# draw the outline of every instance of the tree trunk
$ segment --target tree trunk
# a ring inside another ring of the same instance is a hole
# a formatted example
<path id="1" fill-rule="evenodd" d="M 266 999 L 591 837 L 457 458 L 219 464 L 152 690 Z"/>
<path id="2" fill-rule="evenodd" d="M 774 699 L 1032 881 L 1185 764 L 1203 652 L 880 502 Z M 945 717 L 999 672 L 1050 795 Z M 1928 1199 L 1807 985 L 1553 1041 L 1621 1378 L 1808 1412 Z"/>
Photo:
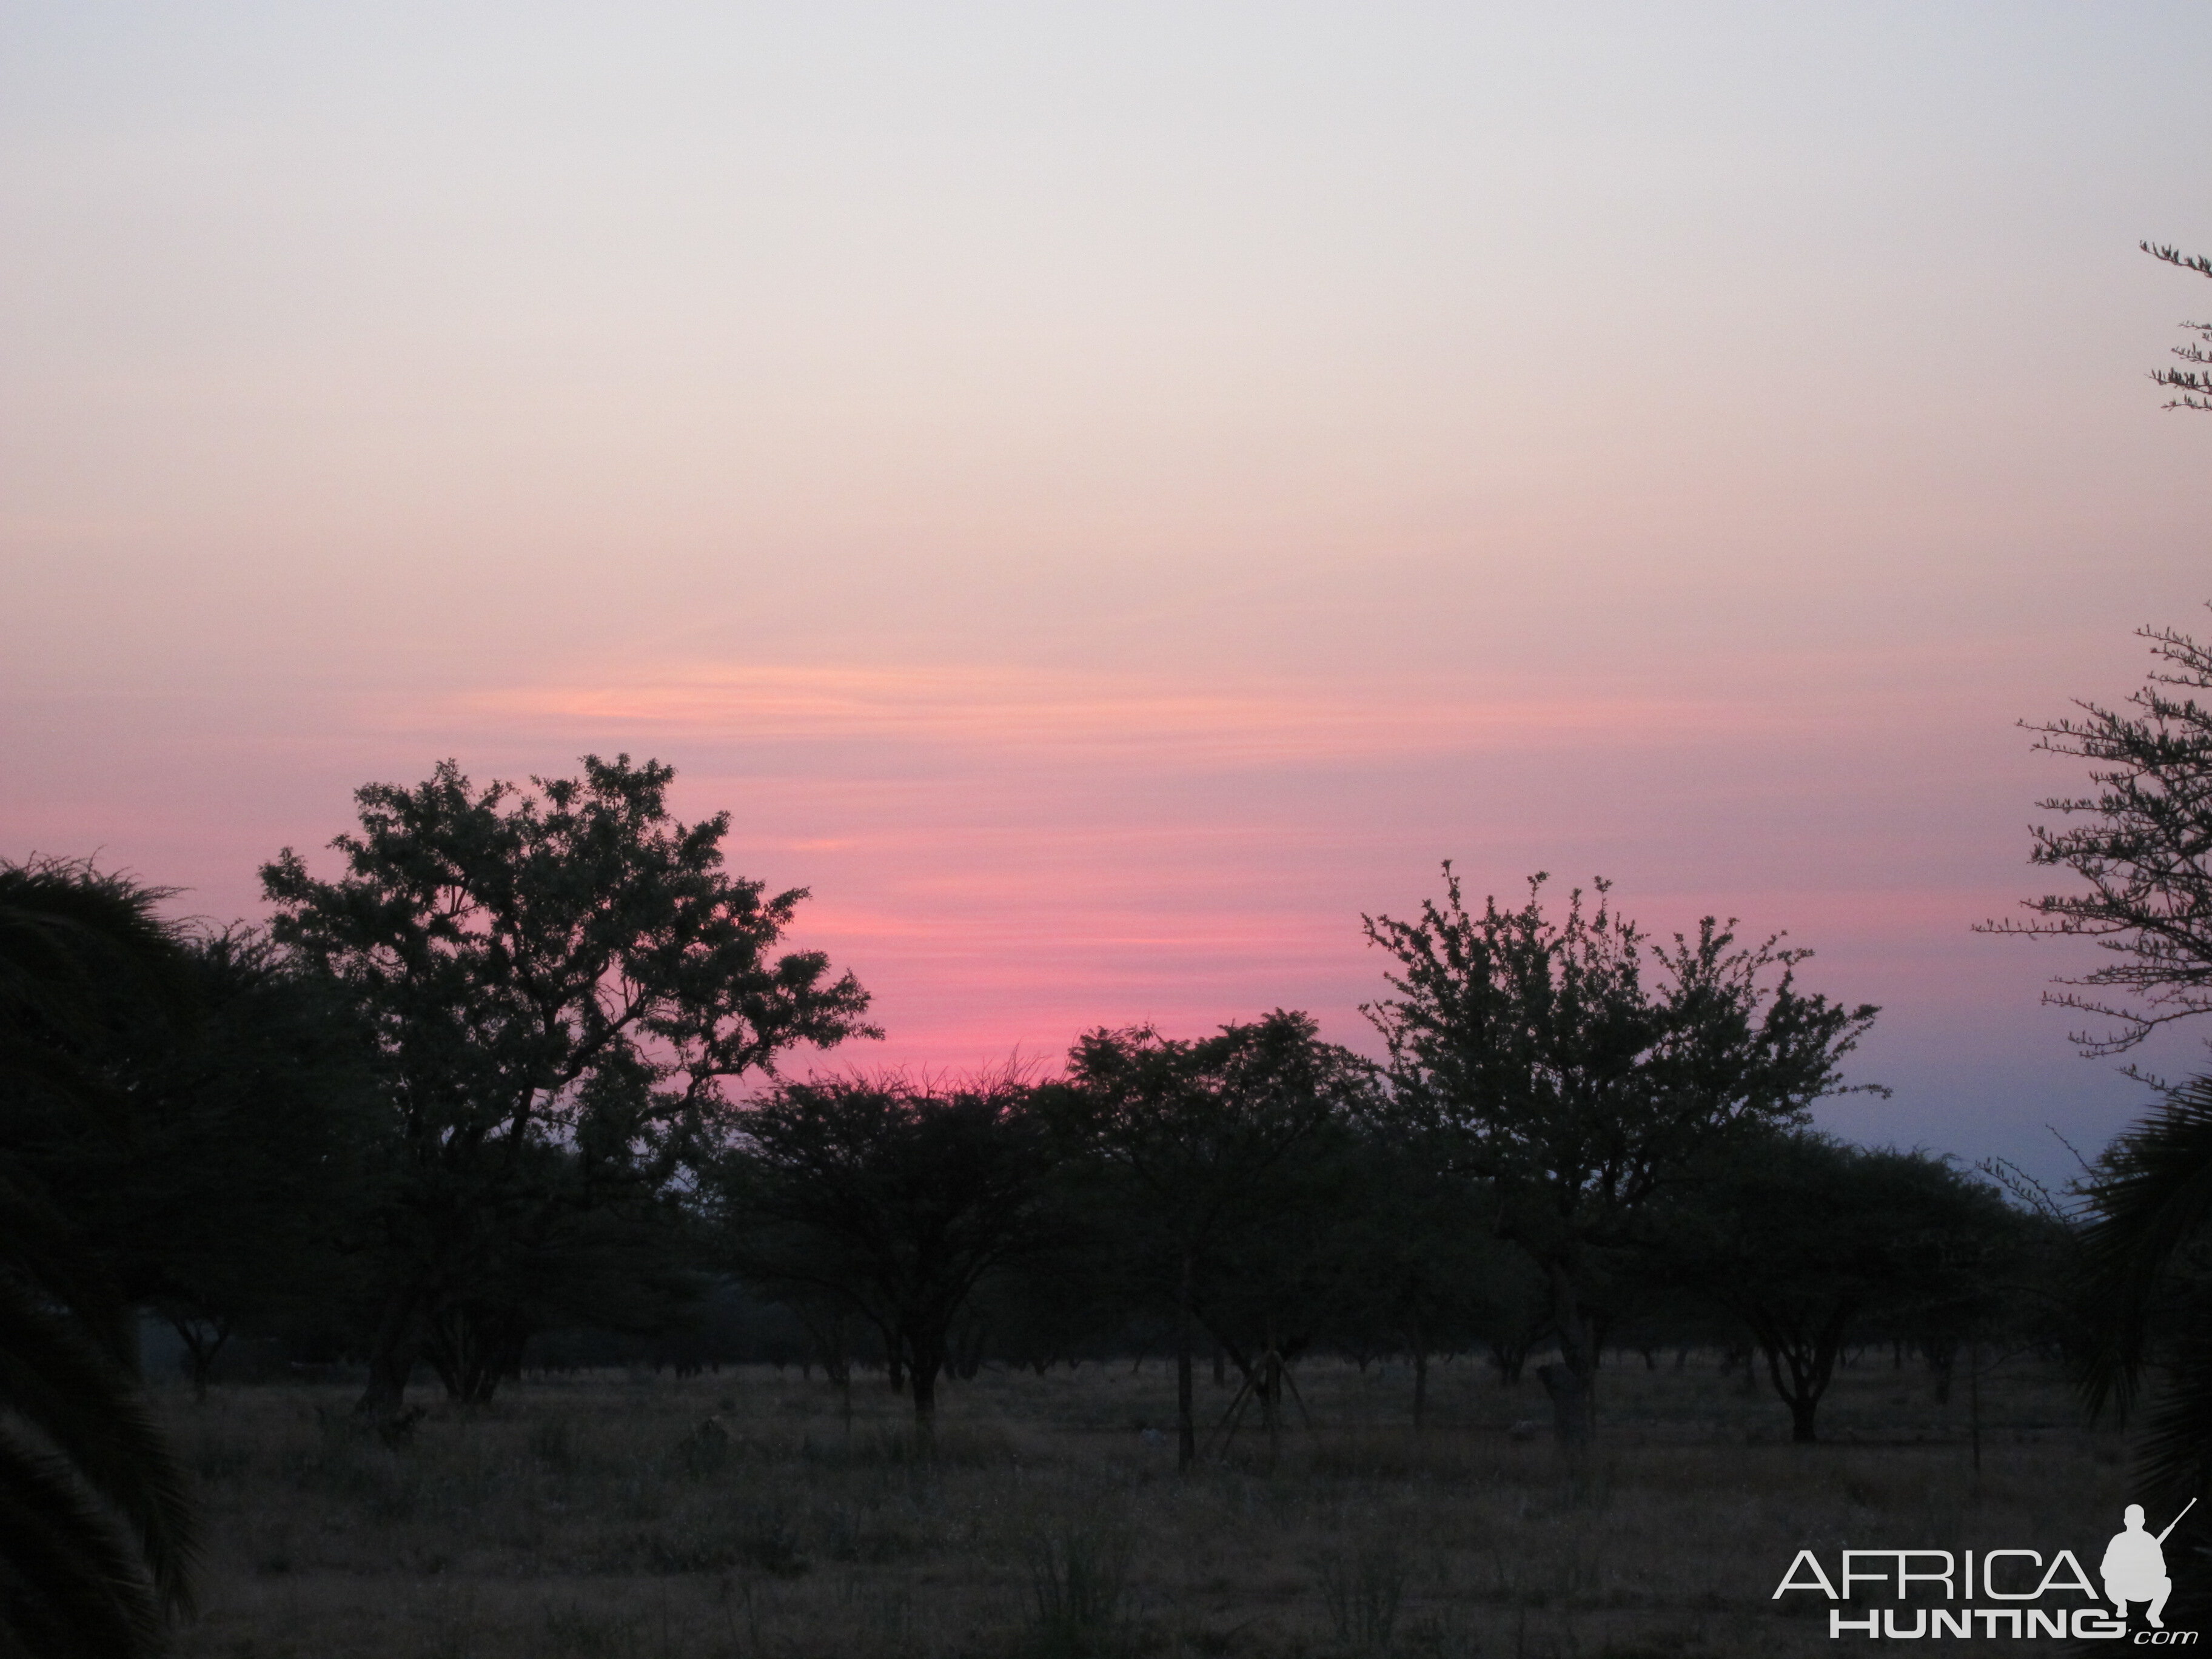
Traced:
<path id="1" fill-rule="evenodd" d="M 1593 1436 L 1595 1412 L 1593 1332 L 1581 1309 L 1571 1277 L 1563 1263 L 1546 1264 L 1553 1297 L 1553 1322 L 1559 1348 L 1560 1363 L 1540 1367 L 1537 1373 L 1553 1407 L 1555 1441 L 1563 1450 L 1576 1451 L 1586 1447 Z"/>
<path id="2" fill-rule="evenodd" d="M 1425 1344 L 1417 1344 L 1413 1357 L 1414 1382 L 1413 1407 L 1413 1426 L 1418 1432 L 1423 1426 L 1424 1423 L 1428 1378 L 1429 1354 Z"/>
<path id="3" fill-rule="evenodd" d="M 532 1332 L 528 1322 L 513 1310 L 464 1304 L 444 1310 L 430 1322 L 423 1340 L 423 1349 L 454 1403 L 472 1407 L 489 1404 L 501 1380 L 519 1373 L 523 1350 Z"/>
<path id="4" fill-rule="evenodd" d="M 945 1343 L 941 1334 L 911 1337 L 908 1341 L 907 1378 L 913 1401 L 917 1437 L 926 1443 L 933 1441 L 937 1382 L 943 1367 Z"/>
<path id="5" fill-rule="evenodd" d="M 1815 1417 L 1819 1399 L 1817 1395 L 1790 1397 L 1787 1401 L 1791 1413 L 1793 1443 L 1816 1444 Z"/>
<path id="6" fill-rule="evenodd" d="M 1488 1345 L 1490 1358 L 1498 1374 L 1500 1387 L 1516 1387 L 1521 1381 L 1528 1350 L 1528 1343 L 1516 1339 L 1508 1340 L 1492 1340 Z"/>
<path id="7" fill-rule="evenodd" d="M 792 1309 L 811 1340 L 814 1358 L 819 1358 L 828 1380 L 842 1389 L 850 1389 L 850 1356 L 844 1317 L 841 1312 L 815 1317 L 795 1307 Z M 811 1380 L 810 1359 L 802 1352 L 802 1377 Z"/>
<path id="8" fill-rule="evenodd" d="M 1833 1376 L 1852 1307 L 1847 1304 L 1832 1311 L 1819 1330 L 1808 1336 L 1777 1328 L 1772 1322 L 1754 1322 L 1773 1387 L 1791 1412 L 1793 1443 L 1816 1444 L 1815 1416 L 1818 1404 Z M 1787 1360 L 1789 1376 L 1785 1382 L 1783 1366 Z"/>
<path id="9" fill-rule="evenodd" d="M 227 1320 L 201 1321 L 172 1317 L 170 1322 L 185 1346 L 190 1377 L 196 1401 L 204 1401 L 211 1370 L 231 1331 Z"/>
<path id="10" fill-rule="evenodd" d="M 1193 1263 L 1188 1252 L 1182 1258 L 1178 1300 L 1177 1365 L 1178 1474 L 1188 1474 L 1194 1465 L 1196 1449 L 1193 1376 Z M 1218 1367 L 1220 1352 L 1218 1342 L 1215 1350 Z"/>
<path id="11" fill-rule="evenodd" d="M 1565 1364 L 1549 1364 L 1539 1366 L 1536 1374 L 1553 1407 L 1554 1440 L 1564 1450 L 1578 1450 L 1587 1447 L 1591 1437 L 1591 1389 L 1589 1378 Z"/>
<path id="12" fill-rule="evenodd" d="M 953 1373 L 962 1381 L 972 1381 L 980 1371 L 987 1346 L 988 1328 L 979 1322 L 967 1326 L 955 1340 L 952 1364 Z"/>
<path id="13" fill-rule="evenodd" d="M 1934 1403 L 1946 1406 L 1949 1403 L 1956 1358 L 1959 1344 L 1955 1337 L 1934 1339 L 1923 1346 L 1930 1371 L 1934 1374 Z"/>
<path id="14" fill-rule="evenodd" d="M 1273 1337 L 1270 1333 L 1267 1350 L 1261 1362 L 1260 1391 L 1263 1426 L 1268 1439 L 1268 1468 L 1271 1474 L 1279 1462 L 1280 1449 L 1283 1363 Z"/>
<path id="15" fill-rule="evenodd" d="M 392 1292 L 387 1297 L 369 1352 L 368 1385 L 356 1407 L 356 1414 L 383 1423 L 397 1417 L 403 1407 L 404 1392 L 414 1368 L 420 1336 L 416 1316 L 421 1293 L 411 1288 Z"/>

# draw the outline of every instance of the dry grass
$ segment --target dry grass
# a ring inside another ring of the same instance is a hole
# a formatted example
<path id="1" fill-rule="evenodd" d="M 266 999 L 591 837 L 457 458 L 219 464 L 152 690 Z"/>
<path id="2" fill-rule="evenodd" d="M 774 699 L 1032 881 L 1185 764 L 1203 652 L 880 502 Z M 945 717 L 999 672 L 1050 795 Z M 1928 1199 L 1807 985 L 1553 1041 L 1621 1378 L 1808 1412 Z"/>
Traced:
<path id="1" fill-rule="evenodd" d="M 1313 1363 L 1298 1377 L 1313 1423 L 1285 1431 L 1278 1456 L 1253 1434 L 1188 1481 L 1174 1474 L 1170 1380 L 1158 1363 L 948 1384 L 933 1455 L 918 1452 L 901 1401 L 875 1380 L 856 1382 L 849 1420 L 831 1386 L 755 1368 L 688 1381 L 609 1375 L 522 1382 L 474 1415 L 434 1407 L 404 1447 L 356 1429 L 345 1389 L 236 1385 L 166 1405 L 199 1478 L 209 1536 L 204 1615 L 181 1643 L 189 1659 L 754 1659 L 754 1656 L 1396 1655 L 1413 1656 L 1746 1656 L 1831 1650 L 1822 1606 L 1791 1618 L 1769 1598 L 1796 1548 L 1920 1545 L 2100 1548 L 2124 1498 L 2118 1446 L 2078 1430 L 2053 1377 L 2014 1369 L 1984 1385 L 1984 1468 L 1970 1468 L 1963 1386 L 1949 1408 L 1935 1406 L 1925 1374 L 1867 1363 L 1841 1377 L 1823 1415 L 1834 1444 L 1791 1448 L 1784 1411 L 1700 1359 L 1685 1371 L 1609 1369 L 1601 1380 L 1602 1445 L 1578 1468 L 1516 1424 L 1540 1414 L 1537 1389 L 1504 1389 L 1467 1360 L 1432 1373 L 1432 1425 L 1413 1435 L 1404 1370 Z"/>

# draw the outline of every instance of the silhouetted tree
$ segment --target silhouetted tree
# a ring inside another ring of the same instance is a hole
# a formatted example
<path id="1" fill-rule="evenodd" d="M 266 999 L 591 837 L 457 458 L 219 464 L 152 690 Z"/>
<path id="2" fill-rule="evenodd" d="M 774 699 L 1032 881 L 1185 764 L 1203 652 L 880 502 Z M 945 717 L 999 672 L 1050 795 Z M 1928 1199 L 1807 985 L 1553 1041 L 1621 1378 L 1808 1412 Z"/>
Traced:
<path id="1" fill-rule="evenodd" d="M 2179 395 L 2164 407 L 2212 411 L 2212 375 L 2206 373 L 2212 362 L 2212 324 L 2186 322 L 2180 326 L 2197 336 L 2197 339 L 2172 349 L 2172 355 L 2190 367 L 2154 370 L 2150 376 L 2154 382 L 2174 390 Z M 2206 276 L 2212 276 L 2212 258 L 2183 254 L 2177 247 L 2145 242 L 2139 244 L 2142 251 L 2162 261 Z"/>
<path id="2" fill-rule="evenodd" d="M 127 1146 L 136 1128 L 123 1059 L 151 1025 L 186 1036 L 192 1012 L 178 935 L 154 914 L 161 892 L 79 864 L 50 860 L 0 866 L 0 1649 L 26 1654 L 132 1659 L 163 1647 L 165 1613 L 189 1609 L 193 1526 L 180 1470 L 145 1407 L 137 1387 L 134 1312 L 78 1221 L 54 1200 L 41 1166 L 46 1148 L 88 1130 Z"/>
<path id="3" fill-rule="evenodd" d="M 1742 1126 L 1794 1121 L 1818 1098 L 1843 1091 L 1839 1065 L 1876 1014 L 1871 1005 L 1849 1009 L 1796 990 L 1794 970 L 1808 952 L 1779 947 L 1779 936 L 1744 950 L 1711 917 L 1695 936 L 1661 946 L 1607 908 L 1603 882 L 1593 912 L 1576 890 L 1561 921 L 1543 915 L 1539 874 L 1522 908 L 1470 913 L 1448 864 L 1444 904 L 1426 902 L 1417 922 L 1367 918 L 1368 938 L 1397 959 L 1392 998 L 1367 1010 L 1389 1043 L 1394 1098 L 1411 1129 L 1442 1139 L 1457 1170 L 1493 1184 L 1502 1236 L 1519 1244 L 1545 1274 L 1561 1363 L 1540 1368 L 1563 1445 L 1588 1438 L 1597 1346 L 1588 1292 L 1601 1269 L 1595 1253 L 1625 1241 L 1634 1214 L 1691 1157 Z"/>
<path id="4" fill-rule="evenodd" d="M 1256 1023 L 1225 1025 L 1216 1036 L 1194 1041 L 1165 1039 L 1151 1027 L 1093 1030 L 1074 1046 L 1065 1081 L 1040 1090 L 1040 1105 L 1061 1136 L 1107 1183 L 1102 1197 L 1116 1216 L 1133 1280 L 1176 1316 L 1179 1467 L 1188 1471 L 1197 1455 L 1192 1364 L 1194 1328 L 1202 1322 L 1248 1373 L 1263 1364 L 1279 1370 L 1282 1332 L 1267 1328 L 1285 1311 L 1283 1281 L 1310 1270 L 1317 1223 L 1312 1194 L 1332 1179 L 1327 1156 L 1304 1157 L 1333 1127 L 1346 1127 L 1373 1092 L 1373 1066 L 1345 1049 L 1320 1042 L 1310 1016 L 1279 1010 Z M 1270 1385 L 1262 1407 L 1275 1409 Z"/>
<path id="5" fill-rule="evenodd" d="M 2045 1000 L 2114 1022 L 2109 1030 L 2073 1034 L 2085 1055 L 2114 1054 L 2130 1050 L 2163 1026 L 2212 1012 L 2212 708 L 2197 695 L 2212 691 L 2212 650 L 2174 629 L 2144 629 L 2156 666 L 2121 709 L 2077 702 L 2082 717 L 2030 726 L 2042 750 L 2087 761 L 2094 793 L 2046 799 L 2038 805 L 2068 820 L 2058 827 L 2033 826 L 2031 863 L 2070 872 L 2087 884 L 2087 891 L 2051 894 L 2023 902 L 2034 919 L 1987 921 L 1981 929 L 1994 933 L 2089 938 L 2109 955 L 2105 964 L 2084 975 L 2054 981 L 2091 992 L 2047 993 Z"/>
<path id="6" fill-rule="evenodd" d="M 954 1325 L 985 1276 L 1045 1249 L 1060 1236 L 1042 1200 L 1051 1150 L 1029 1109 L 1028 1091 L 1010 1078 L 935 1090 L 889 1077 L 788 1083 L 750 1107 L 735 1124 L 730 1148 L 712 1169 L 709 1199 L 717 1250 L 739 1275 L 764 1294 L 789 1298 L 795 1310 L 844 1306 L 875 1327 L 896 1374 L 902 1368 L 920 1432 L 929 1434 Z"/>
<path id="7" fill-rule="evenodd" d="M 2112 1023 L 2072 1034 L 2084 1054 L 2124 1054 L 2164 1027 L 2212 1012 L 2212 709 L 2201 698 L 2212 690 L 2212 650 L 2172 629 L 2143 629 L 2155 665 L 2121 709 L 2077 702 L 2081 716 L 2033 726 L 2041 750 L 2089 762 L 2094 793 L 2039 803 L 2069 820 L 2058 828 L 2033 828 L 2033 863 L 2072 872 L 2087 889 L 2025 901 L 2034 920 L 1985 922 L 1984 932 L 2092 938 L 2109 955 L 2100 968 L 2054 982 L 2076 988 L 2045 998 Z M 2152 1484 L 2204 1489 L 2212 1443 L 2212 1083 L 2202 1078 L 2163 1093 L 2162 1103 L 2109 1148 L 2088 1186 L 2089 1224 L 2079 1236 L 2081 1280 L 2074 1358 L 2091 1408 L 2132 1404 L 2148 1371 L 2162 1379 L 2139 1455 Z M 2184 392 L 2183 406 L 2203 408 L 2204 381 L 2194 372 L 2159 377 Z M 2207 262 L 2154 247 L 2157 256 L 2208 275 Z"/>
<path id="8" fill-rule="evenodd" d="M 1413 1423 L 1419 1428 L 1425 1419 L 1430 1361 L 1438 1352 L 1456 1352 L 1491 1325 L 1491 1316 L 1510 1292 L 1505 1282 L 1521 1265 L 1495 1237 L 1495 1204 L 1483 1186 L 1449 1172 L 1427 1145 L 1400 1136 L 1387 1121 L 1364 1123 L 1342 1152 L 1352 1178 L 1337 1225 L 1321 1235 L 1335 1269 L 1334 1304 L 1328 1316 L 1336 1338 L 1370 1351 L 1404 1352 L 1414 1373 Z"/>
<path id="9" fill-rule="evenodd" d="M 1045 1200 L 1058 1229 L 1052 1249 L 1010 1264 L 980 1286 L 963 1321 L 972 1323 L 969 1353 L 1044 1373 L 1054 1363 L 1103 1358 L 1146 1310 L 1144 1286 L 1119 1248 L 1121 1231 L 1112 1215 L 1096 1207 L 1097 1188 L 1058 1162 Z"/>
<path id="10" fill-rule="evenodd" d="M 1874 1324 L 1955 1334 L 2006 1294 L 2005 1260 L 2017 1250 L 2026 1227 L 1996 1190 L 1927 1153 L 1861 1150 L 1808 1129 L 1743 1136 L 1700 1162 L 1693 1180 L 1675 1188 L 1654 1213 L 1656 1249 L 1670 1275 L 1742 1321 L 1764 1358 L 1770 1382 L 1791 1413 L 1793 1441 L 1814 1442 L 1817 1410 L 1844 1348 Z"/>
<path id="11" fill-rule="evenodd" d="M 342 988 L 370 1023 L 384 1065 L 385 1110 L 371 1236 L 380 1289 L 362 1412 L 395 1411 L 425 1334 L 488 1357 L 468 1374 L 494 1379 L 518 1354 L 530 1310 L 501 1299 L 525 1258 L 587 1214 L 650 1202 L 676 1178 L 729 1109 L 723 1080 L 772 1065 L 785 1048 L 863 1035 L 866 995 L 850 975 L 833 980 L 820 952 L 771 956 L 805 890 L 775 895 L 722 872 L 726 814 L 686 827 L 665 805 L 671 768 L 585 757 L 583 777 L 474 789 L 450 761 L 416 789 L 373 784 L 357 792 L 362 832 L 337 838 L 346 873 L 325 882 L 289 848 L 262 872 L 278 940 Z"/>
<path id="12" fill-rule="evenodd" d="M 1549 1334 L 1552 1299 L 1547 1280 L 1526 1252 L 1505 1243 L 1506 1256 L 1485 1279 L 1474 1313 L 1474 1331 L 1503 1387 L 1517 1387 L 1522 1381 L 1528 1358 L 1537 1351 Z"/>
<path id="13" fill-rule="evenodd" d="M 1377 1188 L 1374 1166 L 1363 1158 L 1344 1103 L 1255 1187 L 1268 1200 L 1268 1218 L 1257 1224 L 1222 1230 L 1198 1263 L 1192 1310 L 1215 1352 L 1242 1380 L 1221 1424 L 1224 1451 L 1255 1405 L 1272 1455 L 1278 1449 L 1287 1395 L 1296 1394 L 1291 1368 L 1304 1355 L 1345 1325 L 1372 1323 L 1371 1299 L 1385 1286 L 1368 1278 L 1359 1237 L 1364 1210 L 1374 1203 L 1401 1201 Z M 1150 1264 L 1152 1285 L 1164 1286 L 1164 1258 L 1141 1249 L 1132 1262 Z"/>
<path id="14" fill-rule="evenodd" d="M 508 1177 L 532 1199 L 513 1205 L 502 1231 L 481 1241 L 468 1284 L 427 1316 L 420 1352 L 454 1401 L 480 1404 L 492 1398 L 500 1382 L 520 1373 L 528 1338 L 538 1329 L 586 1328 L 636 1337 L 672 1337 L 684 1327 L 712 1283 L 698 1265 L 698 1239 L 683 1206 L 683 1194 L 663 1183 L 653 1164 L 591 1158 L 574 1147 L 548 1142 L 533 1146 L 516 1161 Z"/>

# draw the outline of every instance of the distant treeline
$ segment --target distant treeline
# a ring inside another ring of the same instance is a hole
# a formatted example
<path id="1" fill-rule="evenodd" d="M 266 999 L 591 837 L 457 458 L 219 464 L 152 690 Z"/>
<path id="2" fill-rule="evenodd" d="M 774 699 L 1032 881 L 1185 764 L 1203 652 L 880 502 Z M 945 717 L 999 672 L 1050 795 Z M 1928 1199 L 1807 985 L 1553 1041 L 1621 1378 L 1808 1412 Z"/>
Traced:
<path id="1" fill-rule="evenodd" d="M 1906 1341 L 1943 1367 L 1961 1341 L 2063 1344 L 2066 1226 L 1941 1158 L 1849 1147 L 1803 1126 L 1874 1015 L 1799 988 L 1800 951 L 1739 944 L 1722 925 L 1659 943 L 1613 911 L 1603 884 L 1547 912 L 1541 877 L 1518 908 L 1468 907 L 1455 876 L 1416 920 L 1366 921 L 1391 971 L 1370 1013 L 1389 1043 L 1387 1064 L 1322 1042 L 1307 1015 L 1281 1011 L 1198 1037 L 1100 1028 L 1079 1040 L 1059 1075 L 923 1081 L 862 1073 L 783 1081 L 777 1061 L 869 1034 L 866 993 L 817 954 L 778 951 L 797 903 L 723 871 L 724 818 L 686 826 L 666 811 L 668 769 L 618 759 L 530 789 L 473 787 L 448 765 L 417 788 L 368 787 L 332 881 L 288 850 L 264 871 L 274 924 L 206 934 L 159 928 L 149 890 L 78 865 L 22 869 L 20 878 L 131 908 L 163 938 L 155 977 L 88 972 L 82 1026 L 64 1046 L 102 1093 L 97 1110 L 64 1091 L 15 1103 L 11 1167 L 54 1208 L 122 1298 L 171 1322 L 201 1383 L 234 1339 L 277 1340 L 300 1364 L 365 1364 L 364 1412 L 389 1417 L 423 1369 L 457 1401 L 482 1402 L 524 1367 L 618 1355 L 682 1365 L 762 1357 L 844 1374 L 856 1358 L 882 1367 L 927 1424 L 943 1378 L 1136 1349 L 1173 1356 L 1181 1373 L 1182 1455 L 1198 1454 L 1188 1372 L 1218 1358 L 1243 1386 L 1256 1425 L 1279 1424 L 1301 1354 L 1432 1356 L 1481 1351 L 1510 1378 L 1536 1354 L 1563 1441 L 1589 1433 L 1591 1377 L 1605 1345 L 1736 1346 L 1757 1357 L 1807 1440 L 1838 1354 L 1855 1342 Z"/>
<path id="2" fill-rule="evenodd" d="M 358 1367 L 368 1425 L 404 1425 L 407 1389 L 427 1371 L 455 1402 L 482 1404 L 526 1369 L 639 1362 L 686 1370 L 748 1358 L 814 1368 L 848 1388 L 863 1365 L 908 1395 L 926 1440 L 941 1387 L 990 1364 L 1036 1367 L 1150 1352 L 1175 1364 L 1181 1466 L 1205 1454 L 1193 1394 L 1200 1366 L 1237 1388 L 1222 1432 L 1279 1433 L 1296 1413 L 1296 1364 L 1316 1352 L 1407 1362 L 1417 1425 L 1436 1358 L 1480 1353 L 1510 1382 L 1533 1359 L 1565 1448 L 1591 1436 L 1601 1354 L 1716 1346 L 1763 1373 L 1808 1443 L 1836 1366 L 1856 1346 L 1911 1348 L 1945 1377 L 1961 1349 L 2061 1353 L 2122 1395 L 2153 1353 L 2096 1292 L 2135 1261 L 2029 1182 L 2000 1183 L 1936 1155 L 1850 1146 L 1807 1125 L 1877 1011 L 1834 1003 L 1797 982 L 1806 953 L 1706 919 L 1694 935 L 1654 939 L 1613 910 L 1605 883 L 1550 904 L 1540 874 L 1517 905 L 1469 904 L 1454 873 L 1413 919 L 1364 918 L 1379 963 L 1380 1063 L 1322 1040 L 1308 1014 L 1281 1010 L 1198 1036 L 1103 1026 L 1080 1037 L 1057 1072 L 945 1079 L 864 1071 L 787 1077 L 793 1056 L 873 1036 L 865 989 L 818 954 L 781 948 L 804 890 L 774 894 L 723 869 L 726 817 L 685 825 L 666 811 L 667 768 L 586 757 L 580 777 L 476 787 L 448 763 L 417 787 L 367 787 L 328 880 L 289 849 L 263 870 L 270 924 L 198 932 L 159 919 L 165 892 L 80 862 L 0 866 L 1 1346 L 14 1368 L 0 1397 L 0 1493 L 27 1553 L 0 1553 L 0 1596 L 33 1651 L 112 1620 L 103 1651 L 140 1652 L 188 1595 L 191 1522 L 173 1466 L 133 1392 L 139 1319 L 166 1321 L 203 1389 L 228 1347 L 314 1375 Z"/>

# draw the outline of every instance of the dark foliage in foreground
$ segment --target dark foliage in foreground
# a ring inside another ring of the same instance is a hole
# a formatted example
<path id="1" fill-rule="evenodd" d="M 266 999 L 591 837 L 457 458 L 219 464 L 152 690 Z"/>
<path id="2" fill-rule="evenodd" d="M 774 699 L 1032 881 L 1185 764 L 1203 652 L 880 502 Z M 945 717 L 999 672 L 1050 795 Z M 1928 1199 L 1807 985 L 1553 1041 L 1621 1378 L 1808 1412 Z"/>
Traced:
<path id="1" fill-rule="evenodd" d="M 161 1648 L 166 1613 L 190 1609 L 192 1528 L 181 1474 L 138 1394 L 133 1310 L 94 1239 L 53 1194 L 50 1152 L 58 1140 L 84 1133 L 127 1149 L 139 1128 L 127 1057 L 151 1026 L 182 1035 L 194 1014 L 183 951 L 173 932 L 154 915 L 161 893 L 78 864 L 0 866 L 0 1650 L 60 1658 L 128 1659 Z"/>
<path id="2" fill-rule="evenodd" d="M 2092 1410 L 2131 1407 L 2148 1393 L 2150 1409 L 2139 1452 L 2144 1474 L 2158 1489 L 2195 1495 L 2207 1491 L 2212 1438 L 2212 1079 L 2199 1079 L 2172 1091 L 2160 1106 L 2108 1151 L 2091 1191 L 2095 1217 L 2081 1235 L 2082 1307 L 2091 1329 L 2081 1370 L 2085 1398 Z"/>

